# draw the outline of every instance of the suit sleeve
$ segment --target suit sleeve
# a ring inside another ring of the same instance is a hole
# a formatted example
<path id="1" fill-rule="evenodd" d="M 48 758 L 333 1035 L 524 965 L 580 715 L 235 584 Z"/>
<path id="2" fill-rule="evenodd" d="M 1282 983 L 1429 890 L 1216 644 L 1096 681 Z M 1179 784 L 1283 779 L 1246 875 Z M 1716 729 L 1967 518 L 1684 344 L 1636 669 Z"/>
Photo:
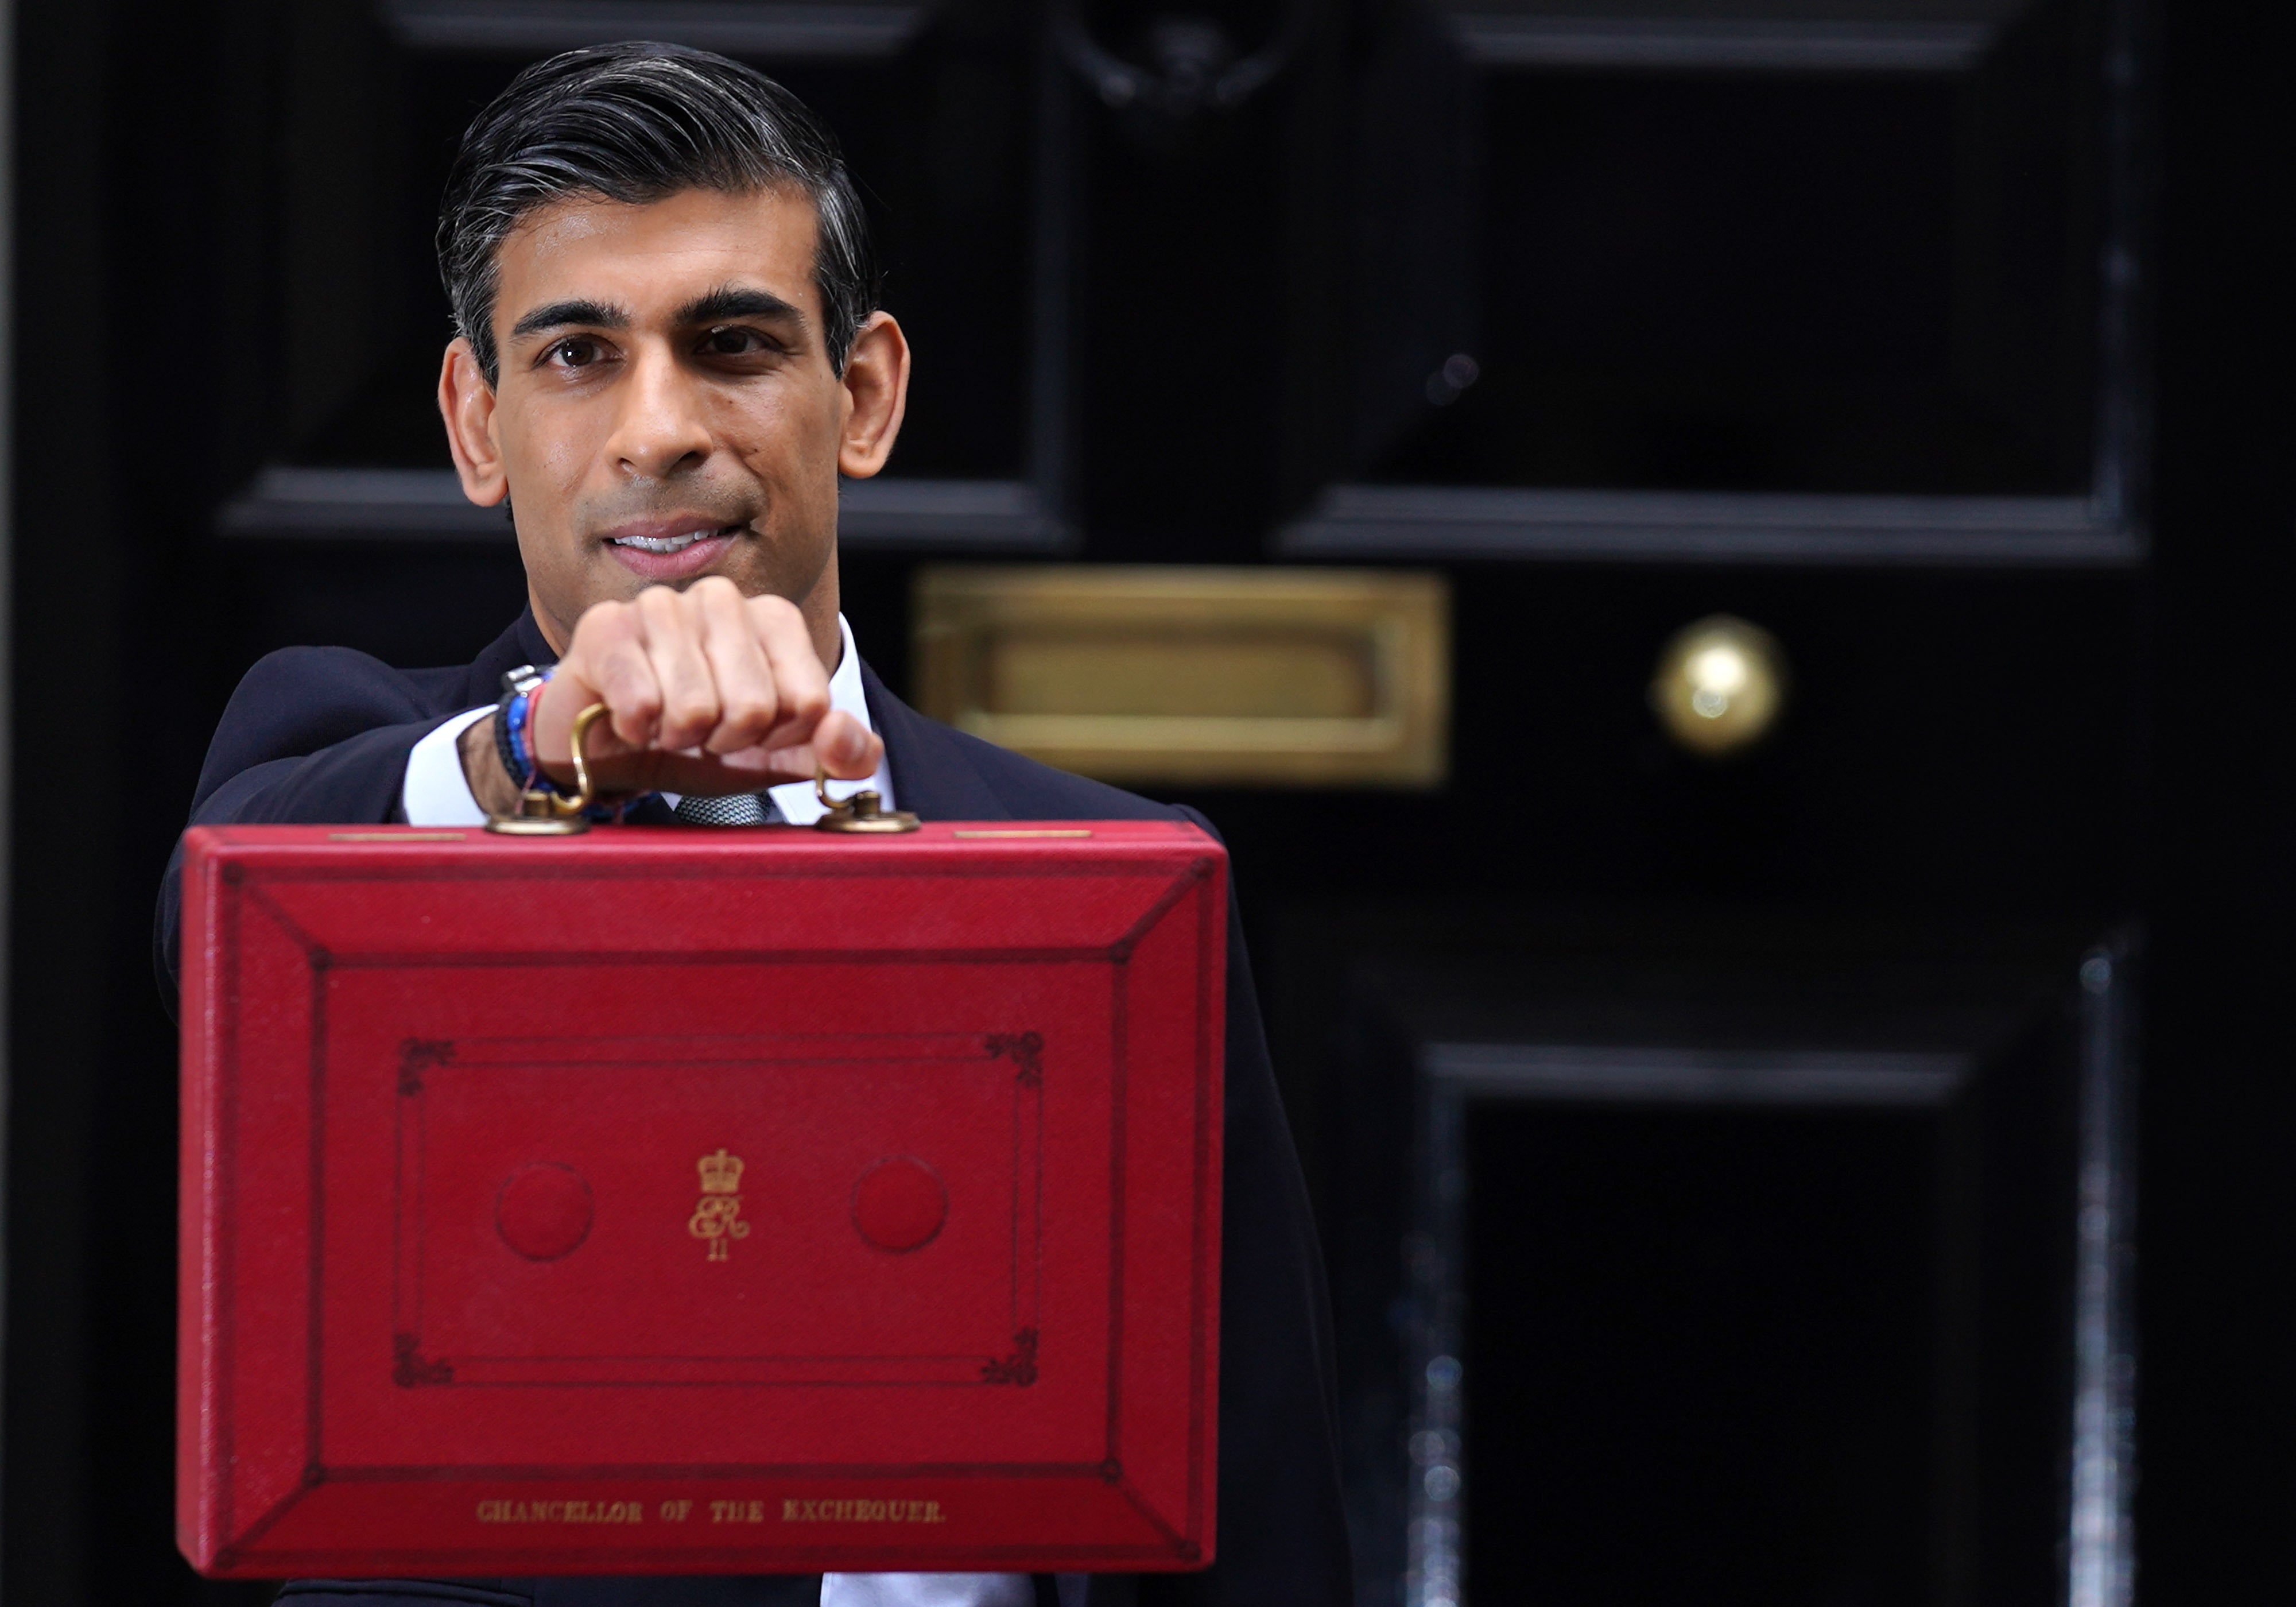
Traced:
<path id="1" fill-rule="evenodd" d="M 439 709 L 405 675 L 365 654 L 337 648 L 296 648 L 273 653 L 253 666 L 234 693 L 210 746 L 193 799 L 190 824 L 381 824 L 395 816 L 409 753 L 422 737 L 458 710 Z M 163 996 L 173 1009 L 178 960 L 181 855 L 179 843 L 161 884 L 155 920 L 155 969 Z"/>
<path id="2" fill-rule="evenodd" d="M 1348 1607 L 1352 1600 L 1352 1565 L 1339 1474 L 1336 1373 L 1328 1294 L 1307 1189 L 1273 1074 L 1239 916 L 1231 896 L 1228 931 L 1217 1556 L 1211 1568 L 1197 1573 L 1142 1575 L 1139 1607 Z"/>

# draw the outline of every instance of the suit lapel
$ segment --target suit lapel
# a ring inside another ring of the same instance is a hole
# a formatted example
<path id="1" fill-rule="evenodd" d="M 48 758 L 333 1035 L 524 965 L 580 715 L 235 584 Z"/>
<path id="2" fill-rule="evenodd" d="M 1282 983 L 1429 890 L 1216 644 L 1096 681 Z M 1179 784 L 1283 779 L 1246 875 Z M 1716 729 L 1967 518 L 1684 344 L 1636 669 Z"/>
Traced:
<path id="1" fill-rule="evenodd" d="M 873 725 L 884 740 L 897 806 L 929 820 L 1000 820 L 1013 818 L 1012 811 L 1002 802 L 971 760 L 963 741 L 950 728 L 922 717 L 888 691 L 865 660 L 860 670 Z"/>
<path id="2" fill-rule="evenodd" d="M 500 678 L 505 671 L 525 663 L 545 667 L 556 661 L 534 621 L 530 610 L 523 612 L 463 671 L 463 686 L 460 696 L 449 696 L 450 709 L 461 709 L 495 701 L 499 693 Z"/>

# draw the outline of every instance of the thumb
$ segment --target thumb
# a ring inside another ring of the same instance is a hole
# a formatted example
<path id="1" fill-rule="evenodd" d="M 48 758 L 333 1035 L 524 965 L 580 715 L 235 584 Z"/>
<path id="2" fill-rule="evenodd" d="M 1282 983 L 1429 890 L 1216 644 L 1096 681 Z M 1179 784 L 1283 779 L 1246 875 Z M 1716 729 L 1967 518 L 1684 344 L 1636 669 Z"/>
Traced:
<path id="1" fill-rule="evenodd" d="M 843 780 L 862 780 L 873 775 L 882 758 L 882 741 L 856 717 L 842 710 L 832 710 L 815 729 L 811 745 L 821 767 L 832 776 Z"/>
<path id="2" fill-rule="evenodd" d="M 773 777 L 775 783 L 815 780 L 817 769 L 840 781 L 865 781 L 874 774 L 884 755 L 883 741 L 852 716 L 833 710 L 817 725 L 810 741 L 782 746 L 762 745 L 710 759 L 711 767 L 729 775 Z"/>

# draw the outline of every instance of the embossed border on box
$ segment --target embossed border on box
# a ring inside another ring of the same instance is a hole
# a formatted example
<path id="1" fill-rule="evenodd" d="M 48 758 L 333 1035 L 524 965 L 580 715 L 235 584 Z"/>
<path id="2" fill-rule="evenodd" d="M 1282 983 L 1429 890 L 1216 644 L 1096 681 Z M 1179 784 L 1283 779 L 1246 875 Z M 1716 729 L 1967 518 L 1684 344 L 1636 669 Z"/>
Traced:
<path id="1" fill-rule="evenodd" d="M 1040 1033 L 1026 1031 L 977 1035 L 858 1035 L 828 1043 L 777 1036 L 678 1041 L 658 1037 L 448 1041 L 410 1037 L 401 1043 L 395 1108 L 397 1136 L 393 1300 L 393 1380 L 402 1388 L 550 1385 L 585 1387 L 727 1384 L 1030 1385 L 1036 1381 L 1039 1333 L 1044 1047 Z M 549 1052 L 562 1043 L 586 1070 L 630 1070 L 705 1061 L 719 1066 L 832 1066 L 936 1061 L 1009 1065 L 1013 1214 L 1009 1275 L 1010 1349 L 993 1355 L 908 1352 L 857 1355 L 759 1353 L 718 1357 L 569 1354 L 543 1357 L 466 1355 L 426 1349 L 422 1339 L 427 1233 L 426 1198 L 429 1096 L 440 1074 L 527 1070 L 562 1063 Z"/>

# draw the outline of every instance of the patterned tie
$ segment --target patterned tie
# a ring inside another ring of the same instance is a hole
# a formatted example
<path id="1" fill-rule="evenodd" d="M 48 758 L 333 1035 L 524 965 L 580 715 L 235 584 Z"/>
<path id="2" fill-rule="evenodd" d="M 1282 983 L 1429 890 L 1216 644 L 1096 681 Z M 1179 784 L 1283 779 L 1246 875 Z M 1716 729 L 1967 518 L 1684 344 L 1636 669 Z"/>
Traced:
<path id="1" fill-rule="evenodd" d="M 682 796 L 673 812 L 677 819 L 690 824 L 710 826 L 737 826 L 767 824 L 783 818 L 771 799 L 761 793 L 707 797 Z"/>

